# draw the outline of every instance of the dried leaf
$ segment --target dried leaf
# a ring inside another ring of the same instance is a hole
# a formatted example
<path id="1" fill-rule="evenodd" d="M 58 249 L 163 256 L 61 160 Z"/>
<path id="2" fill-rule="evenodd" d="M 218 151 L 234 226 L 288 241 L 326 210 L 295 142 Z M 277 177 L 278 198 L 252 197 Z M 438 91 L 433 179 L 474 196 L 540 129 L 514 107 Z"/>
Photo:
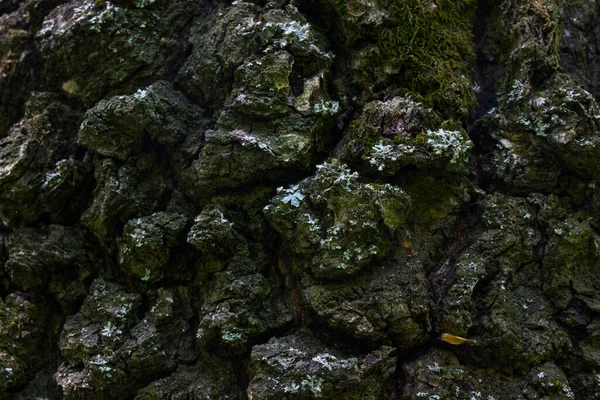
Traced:
<path id="1" fill-rule="evenodd" d="M 459 345 L 461 344 L 470 342 L 471 343 L 476 343 L 476 341 L 474 340 L 468 339 L 450 334 L 448 333 L 443 333 L 440 338 L 442 340 L 448 343 L 455 345 Z"/>

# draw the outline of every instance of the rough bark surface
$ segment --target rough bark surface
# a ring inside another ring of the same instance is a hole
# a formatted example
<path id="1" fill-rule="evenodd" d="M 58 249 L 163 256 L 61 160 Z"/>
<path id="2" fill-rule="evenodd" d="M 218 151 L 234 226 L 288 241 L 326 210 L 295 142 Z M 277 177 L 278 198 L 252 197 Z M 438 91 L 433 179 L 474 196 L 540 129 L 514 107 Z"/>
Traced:
<path id="1" fill-rule="evenodd" d="M 201 0 L 0 0 L 0 398 L 9 400 L 310 399 L 412 399 L 419 400 L 600 399 L 600 15 L 600 3 L 595 0 L 317 0 L 232 2 Z M 457 346 L 440 340 L 442 332 L 473 340 Z"/>

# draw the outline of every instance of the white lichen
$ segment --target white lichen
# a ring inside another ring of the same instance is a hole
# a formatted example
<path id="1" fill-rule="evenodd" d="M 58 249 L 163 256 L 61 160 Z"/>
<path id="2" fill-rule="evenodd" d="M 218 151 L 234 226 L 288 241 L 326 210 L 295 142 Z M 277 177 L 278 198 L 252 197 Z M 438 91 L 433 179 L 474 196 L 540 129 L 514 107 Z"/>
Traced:
<path id="1" fill-rule="evenodd" d="M 318 115 L 334 115 L 338 113 L 339 111 L 339 103 L 336 101 L 325 101 L 323 102 L 314 104 L 313 108 L 313 112 Z"/>
<path id="2" fill-rule="evenodd" d="M 428 365 L 427 367 L 429 371 L 436 372 L 438 372 L 442 369 L 436 361 L 433 365 Z"/>
<path id="3" fill-rule="evenodd" d="M 320 364 L 326 368 L 330 371 L 332 371 L 332 366 L 329 361 L 335 361 L 338 359 L 334 356 L 327 353 L 323 353 L 325 354 L 320 354 L 312 358 L 312 361 L 314 361 Z"/>
<path id="4" fill-rule="evenodd" d="M 319 397 L 321 396 L 322 388 L 324 381 L 323 379 L 312 375 L 307 375 L 306 379 L 305 379 L 301 382 L 302 386 L 307 388 L 316 396 L 314 397 Z"/>
<path id="5" fill-rule="evenodd" d="M 463 157 L 472 146 L 472 144 L 469 140 L 465 140 L 463 134 L 459 131 L 444 130 L 440 128 L 436 131 L 427 130 L 427 146 L 437 155 L 444 155 L 450 157 L 450 163 L 455 164 Z"/>
<path id="6" fill-rule="evenodd" d="M 227 330 L 224 330 L 221 335 L 221 338 L 226 342 L 232 342 L 239 341 L 242 337 L 243 336 L 239 333 L 235 332 L 231 332 Z"/>
<path id="7" fill-rule="evenodd" d="M 120 333 L 116 326 L 115 326 L 109 321 L 102 329 L 100 333 L 100 335 L 107 337 L 112 337 L 112 336 Z"/>

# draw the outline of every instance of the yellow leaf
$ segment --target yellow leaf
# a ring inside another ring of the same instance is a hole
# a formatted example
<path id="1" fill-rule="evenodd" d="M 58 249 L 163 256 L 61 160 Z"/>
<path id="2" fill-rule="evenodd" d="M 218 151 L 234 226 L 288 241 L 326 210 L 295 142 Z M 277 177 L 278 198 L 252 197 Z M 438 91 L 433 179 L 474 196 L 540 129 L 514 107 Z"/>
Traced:
<path id="1" fill-rule="evenodd" d="M 440 338 L 442 340 L 446 342 L 454 345 L 458 345 L 469 342 L 472 343 L 476 343 L 476 341 L 474 340 L 468 339 L 450 334 L 448 333 L 443 333 Z"/>

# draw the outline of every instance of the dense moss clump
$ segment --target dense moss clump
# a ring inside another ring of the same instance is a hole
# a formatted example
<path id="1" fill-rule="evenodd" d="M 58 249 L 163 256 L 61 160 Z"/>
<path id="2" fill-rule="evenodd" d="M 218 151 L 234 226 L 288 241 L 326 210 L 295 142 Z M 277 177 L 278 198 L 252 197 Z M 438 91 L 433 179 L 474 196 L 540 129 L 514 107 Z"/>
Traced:
<path id="1" fill-rule="evenodd" d="M 331 4 L 341 16 L 347 46 L 353 49 L 352 68 L 355 82 L 370 84 L 374 87 L 399 90 L 400 94 L 413 96 L 417 100 L 434 107 L 447 116 L 464 117 L 476 103 L 473 80 L 473 63 L 475 59 L 473 36 L 474 19 L 478 2 L 474 0 L 394 0 L 387 2 L 378 0 L 367 3 L 356 0 L 331 0 Z M 364 45 L 365 38 L 368 44 Z"/>

